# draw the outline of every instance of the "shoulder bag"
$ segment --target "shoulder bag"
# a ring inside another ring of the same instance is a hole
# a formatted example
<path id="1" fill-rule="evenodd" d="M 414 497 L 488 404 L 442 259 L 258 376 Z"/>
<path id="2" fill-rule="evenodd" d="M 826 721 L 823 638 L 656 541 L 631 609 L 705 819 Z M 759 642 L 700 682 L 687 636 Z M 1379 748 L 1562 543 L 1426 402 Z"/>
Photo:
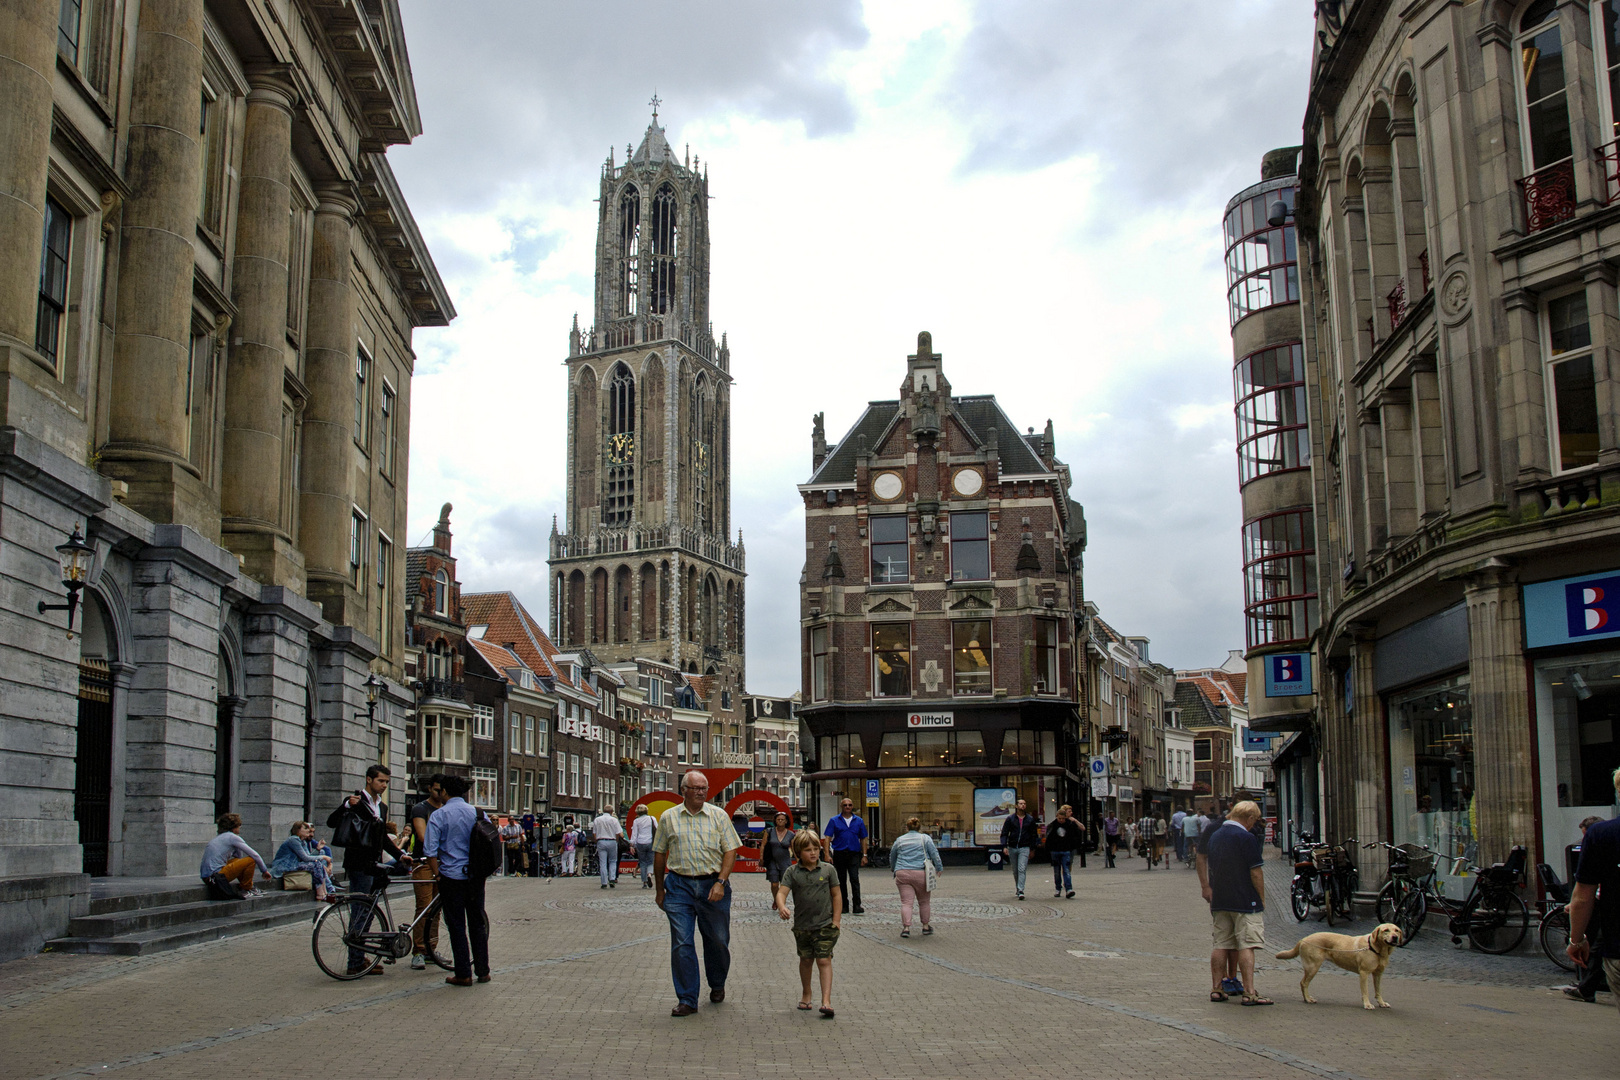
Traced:
<path id="1" fill-rule="evenodd" d="M 378 850 L 382 848 L 383 825 L 380 821 L 349 806 L 340 817 L 331 841 L 333 845 L 351 849 Z"/>

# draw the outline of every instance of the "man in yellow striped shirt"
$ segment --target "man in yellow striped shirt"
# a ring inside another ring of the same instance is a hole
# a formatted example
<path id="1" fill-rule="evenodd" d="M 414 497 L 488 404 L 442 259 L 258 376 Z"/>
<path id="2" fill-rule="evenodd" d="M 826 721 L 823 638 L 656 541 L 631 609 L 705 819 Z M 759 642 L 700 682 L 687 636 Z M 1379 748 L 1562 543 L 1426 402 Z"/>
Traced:
<path id="1" fill-rule="evenodd" d="M 681 1018 L 696 1013 L 701 980 L 693 933 L 701 932 L 704 947 L 703 966 L 711 988 L 710 999 L 714 1004 L 723 1001 L 730 960 L 729 947 L 730 877 L 740 843 L 734 826 L 721 807 L 706 802 L 710 783 L 702 772 L 689 771 L 682 780 L 683 802 L 662 813 L 653 843 L 655 900 L 668 919 L 672 930 L 672 975 L 679 1002 L 670 1015 Z"/>

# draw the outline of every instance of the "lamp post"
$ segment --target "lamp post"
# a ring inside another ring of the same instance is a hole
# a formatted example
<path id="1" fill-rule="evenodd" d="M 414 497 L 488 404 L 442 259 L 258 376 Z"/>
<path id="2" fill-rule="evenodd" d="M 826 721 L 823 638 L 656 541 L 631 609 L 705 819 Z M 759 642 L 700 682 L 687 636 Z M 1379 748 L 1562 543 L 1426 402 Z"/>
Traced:
<path id="1" fill-rule="evenodd" d="M 63 604 L 51 604 L 41 601 L 38 605 L 38 612 L 42 614 L 55 610 L 67 611 L 67 636 L 70 641 L 73 637 L 73 621 L 78 605 L 79 593 L 85 586 L 93 549 L 85 543 L 77 522 L 67 542 L 56 547 L 60 565 L 62 586 L 67 590 L 67 602 Z"/>
<path id="2" fill-rule="evenodd" d="M 365 687 L 367 696 L 367 706 L 365 716 L 369 727 L 374 727 L 376 707 L 381 692 L 386 686 L 386 682 L 380 678 L 372 671 L 362 685 Z M 355 719 L 359 719 L 361 714 L 355 713 Z"/>

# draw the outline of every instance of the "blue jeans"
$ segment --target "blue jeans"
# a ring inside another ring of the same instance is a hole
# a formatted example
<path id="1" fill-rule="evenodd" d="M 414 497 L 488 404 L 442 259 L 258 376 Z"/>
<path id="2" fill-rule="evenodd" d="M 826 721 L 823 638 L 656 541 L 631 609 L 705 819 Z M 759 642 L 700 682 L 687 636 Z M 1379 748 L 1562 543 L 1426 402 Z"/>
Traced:
<path id="1" fill-rule="evenodd" d="M 638 872 L 644 884 L 650 884 L 652 879 L 654 857 L 651 843 L 635 845 L 638 862 Z"/>
<path id="2" fill-rule="evenodd" d="M 708 894 L 719 878 L 715 876 L 693 879 L 671 873 L 665 876 L 664 910 L 669 922 L 671 934 L 671 970 L 679 1003 L 696 1008 L 701 984 L 698 959 L 694 941 L 694 930 L 701 932 L 704 946 L 703 965 L 711 990 L 725 987 L 730 964 L 729 941 L 729 916 L 732 893 L 728 882 L 723 900 L 716 903 L 708 901 Z"/>
<path id="3" fill-rule="evenodd" d="M 597 850 L 599 865 L 600 883 L 604 886 L 616 881 L 618 874 L 618 845 L 615 839 L 597 839 Z"/>
<path id="4" fill-rule="evenodd" d="M 1178 860 L 1185 860 L 1186 844 L 1186 839 L 1185 834 L 1178 831 L 1175 835 L 1175 847 Z"/>
<path id="5" fill-rule="evenodd" d="M 1019 895 L 1024 895 L 1027 869 L 1032 848 L 1026 847 L 1009 847 L 1008 853 L 1014 871 L 1016 890 Z"/>
<path id="6" fill-rule="evenodd" d="M 349 871 L 348 891 L 353 894 L 363 895 L 368 894 L 385 882 L 385 878 L 358 871 Z M 356 900 L 350 904 L 350 934 L 359 935 L 370 930 L 371 912 L 369 903 Z M 351 970 L 369 966 L 373 959 L 371 955 L 351 945 L 348 956 L 348 966 Z"/>
<path id="7" fill-rule="evenodd" d="M 1071 872 L 1073 853 L 1068 851 L 1053 851 L 1051 855 L 1055 889 L 1059 891 L 1073 891 Z"/>

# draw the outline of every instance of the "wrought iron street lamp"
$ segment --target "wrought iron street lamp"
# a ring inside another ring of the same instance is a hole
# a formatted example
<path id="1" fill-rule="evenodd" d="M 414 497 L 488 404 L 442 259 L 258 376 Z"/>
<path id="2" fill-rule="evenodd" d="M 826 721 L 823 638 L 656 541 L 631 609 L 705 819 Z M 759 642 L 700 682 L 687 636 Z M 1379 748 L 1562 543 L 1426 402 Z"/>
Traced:
<path id="1" fill-rule="evenodd" d="M 68 541 L 55 548 L 59 558 L 62 585 L 67 591 L 67 602 L 63 604 L 51 604 L 41 601 L 38 605 L 38 612 L 43 614 L 49 611 L 63 610 L 67 612 L 67 637 L 71 640 L 73 636 L 73 624 L 79 601 L 79 592 L 85 587 L 94 549 L 86 544 L 80 531 L 80 526 L 76 523 Z"/>
<path id="2" fill-rule="evenodd" d="M 367 707 L 365 716 L 369 726 L 374 726 L 376 707 L 381 691 L 386 687 L 386 683 L 373 671 L 363 683 L 367 696 Z M 358 713 L 355 719 L 359 719 Z"/>

